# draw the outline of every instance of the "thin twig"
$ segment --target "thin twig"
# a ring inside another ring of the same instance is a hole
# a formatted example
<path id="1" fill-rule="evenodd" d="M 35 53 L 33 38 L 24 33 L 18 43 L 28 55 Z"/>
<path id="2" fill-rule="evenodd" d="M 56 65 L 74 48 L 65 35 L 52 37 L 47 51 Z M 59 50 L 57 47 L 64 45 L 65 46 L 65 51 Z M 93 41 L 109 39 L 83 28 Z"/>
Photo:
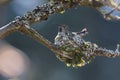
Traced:
<path id="1" fill-rule="evenodd" d="M 120 53 L 118 49 L 120 48 L 116 49 L 116 51 L 110 50 L 103 48 L 98 48 L 93 51 L 93 56 L 100 56 L 107 57 L 111 58 L 120 57 Z"/>
<path id="2" fill-rule="evenodd" d="M 84 29 L 80 32 L 75 32 L 69 31 L 68 26 L 64 25 L 60 25 L 62 26 L 59 26 L 59 30 L 57 36 L 55 38 L 55 45 L 59 47 L 58 48 L 62 51 L 64 51 L 67 53 L 64 55 L 69 55 L 73 58 L 72 59 L 64 58 L 64 56 L 57 56 L 60 60 L 64 62 L 66 65 L 76 67 L 80 67 L 85 65 L 89 63 L 90 63 L 90 62 L 94 57 L 98 56 L 102 56 L 112 58 L 120 57 L 119 47 L 119 43 L 117 46 L 117 49 L 115 51 L 99 47 L 97 44 L 92 43 L 88 41 L 85 41 L 82 37 L 86 35 L 87 31 L 87 29 Z"/>
<path id="3" fill-rule="evenodd" d="M 115 0 L 108 0 L 110 4 L 109 5 L 114 8 L 116 8 L 116 10 L 120 11 L 120 5 L 119 7 L 120 3 L 117 4 L 117 0 L 115 3 Z"/>
<path id="4" fill-rule="evenodd" d="M 73 6 L 77 5 L 78 2 L 74 2 L 74 5 L 72 1 L 72 3 L 68 1 L 63 2 L 61 1 L 56 1 L 52 2 L 52 1 L 48 3 L 40 6 L 38 6 L 32 11 L 31 12 L 27 12 L 24 16 L 20 17 L 18 17 L 13 21 L 4 26 L 0 28 L 0 38 L 3 38 L 13 32 L 19 29 L 19 27 L 22 27 L 19 25 L 23 23 L 20 21 L 24 21 L 24 23 L 27 22 L 28 24 L 32 24 L 39 21 L 40 22 L 46 20 L 47 20 L 47 18 L 51 15 L 56 13 L 60 13 L 64 11 L 69 8 L 73 7 Z"/>
<path id="5" fill-rule="evenodd" d="M 19 21 L 23 20 L 29 23 L 30 24 L 32 24 L 39 21 L 40 22 L 44 20 L 47 20 L 50 15 L 57 13 L 62 13 L 66 10 L 70 8 L 74 7 L 78 5 L 83 6 L 90 6 L 94 8 L 98 8 L 96 9 L 100 8 L 100 7 L 105 5 L 105 3 L 104 5 L 105 1 L 97 0 L 50 0 L 49 2 L 43 5 L 39 6 L 36 7 L 33 11 L 29 12 L 28 12 L 22 17 L 18 18 L 6 25 L 0 28 L 0 38 L 2 38 L 17 30 L 18 29 L 18 25 L 20 27 L 17 23 L 17 26 L 16 23 L 21 22 Z M 105 2 L 113 3 L 113 0 L 108 0 Z"/>
<path id="6" fill-rule="evenodd" d="M 56 13 L 64 13 L 64 11 L 70 8 L 78 6 L 78 5 L 83 6 L 90 6 L 94 8 L 99 8 L 105 4 L 101 3 L 101 0 L 51 0 L 51 1 L 43 5 L 39 6 L 36 7 L 33 11 L 29 12 L 28 12 L 22 17 L 18 17 L 13 21 L 6 25 L 0 28 L 0 37 L 1 39 L 12 33 L 12 32 L 19 31 L 25 34 L 30 36 L 34 39 L 41 43 L 48 48 L 54 52 L 55 54 L 64 56 L 65 57 L 69 59 L 73 59 L 72 58 L 64 54 L 61 53 L 65 53 L 65 51 L 60 51 L 60 50 L 56 48 L 56 46 L 46 39 L 42 37 L 42 36 L 29 26 L 30 25 L 36 22 L 40 22 L 48 19 L 49 16 Z M 108 52 L 109 55 L 109 51 L 105 50 L 100 48 L 99 50 L 99 48 L 94 51 L 93 51 L 95 56 L 103 56 L 101 55 L 108 57 L 106 53 Z M 119 57 L 117 56 L 119 55 L 113 54 L 113 56 L 116 55 L 115 57 Z M 95 4 L 99 4 L 100 5 L 95 5 Z M 109 0 L 111 1 L 113 0 Z"/>
<path id="7" fill-rule="evenodd" d="M 8 24 L 0 28 L 0 38 L 3 38 L 12 33 L 16 31 L 17 29 L 17 27 L 15 25 L 15 21 L 11 22 Z"/>

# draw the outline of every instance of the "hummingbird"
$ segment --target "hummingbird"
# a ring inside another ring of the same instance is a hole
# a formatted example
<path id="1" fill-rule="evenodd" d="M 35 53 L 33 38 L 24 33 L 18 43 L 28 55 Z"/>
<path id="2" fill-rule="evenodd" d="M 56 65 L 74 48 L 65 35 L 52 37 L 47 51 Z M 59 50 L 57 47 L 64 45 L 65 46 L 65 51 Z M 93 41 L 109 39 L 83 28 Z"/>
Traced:
<path id="1" fill-rule="evenodd" d="M 58 26 L 58 33 L 55 38 L 54 41 L 55 46 L 60 50 L 66 52 L 64 53 L 60 53 L 63 54 L 70 56 L 72 59 L 69 59 L 61 55 L 56 55 L 58 59 L 65 63 L 67 66 L 80 67 L 81 67 L 89 63 L 90 63 L 93 58 L 92 54 L 91 56 L 92 50 L 92 45 L 93 47 L 92 43 L 88 42 L 87 42 L 83 39 L 83 35 L 84 37 L 87 33 L 88 35 L 88 32 L 86 28 L 82 29 L 83 30 L 79 32 L 75 32 L 69 31 L 69 29 L 67 25 L 62 25 Z"/>

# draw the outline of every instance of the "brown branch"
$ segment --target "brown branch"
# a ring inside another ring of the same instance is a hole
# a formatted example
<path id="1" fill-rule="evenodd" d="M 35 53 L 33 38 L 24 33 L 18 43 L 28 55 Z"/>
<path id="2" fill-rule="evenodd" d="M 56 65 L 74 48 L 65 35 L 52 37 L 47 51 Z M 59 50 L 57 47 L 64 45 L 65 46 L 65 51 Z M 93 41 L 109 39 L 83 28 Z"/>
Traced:
<path id="1" fill-rule="evenodd" d="M 31 24 L 32 24 L 39 21 L 40 22 L 46 20 L 47 20 L 47 18 L 51 15 L 56 13 L 60 13 L 64 11 L 64 10 L 72 7 L 76 5 L 77 5 L 77 1 L 76 3 L 75 1 L 73 5 L 71 5 L 73 2 L 72 3 L 68 1 L 63 2 L 61 1 L 56 1 L 52 2 L 52 1 L 48 3 L 40 6 L 37 6 L 33 11 L 29 12 L 28 12 L 22 17 L 18 17 L 13 21 L 4 26 L 0 28 L 0 38 L 3 38 L 13 32 L 19 29 L 18 27 L 21 27 L 20 24 L 28 22 L 26 23 Z"/>
<path id="2" fill-rule="evenodd" d="M 13 21 L 6 25 L 0 28 L 0 37 L 1 39 L 12 33 L 16 31 L 19 31 L 25 34 L 30 36 L 34 39 L 41 43 L 45 46 L 47 47 L 56 54 L 59 55 L 61 55 L 70 59 L 72 58 L 63 54 L 60 53 L 66 53 L 63 51 L 61 51 L 54 46 L 51 42 L 44 38 L 33 29 L 28 26 L 29 25 L 39 21 L 40 22 L 44 20 L 48 20 L 46 19 L 51 15 L 56 13 L 60 13 L 64 11 L 64 10 L 75 6 L 76 4 L 77 6 L 77 2 L 68 1 L 64 1 L 64 0 L 62 1 L 56 1 L 52 2 L 52 1 L 46 4 L 39 6 L 38 6 L 31 12 L 26 13 L 23 17 L 18 17 Z"/>
<path id="3" fill-rule="evenodd" d="M 87 29 L 84 29 L 80 32 L 75 32 L 69 31 L 68 26 L 64 25 L 60 25 L 62 26 L 59 26 L 59 28 L 57 36 L 55 38 L 55 45 L 59 47 L 58 48 L 62 51 L 64 51 L 67 53 L 64 55 L 70 55 L 72 58 L 73 59 L 63 58 L 65 56 L 57 56 L 59 59 L 65 63 L 67 64 L 65 65 L 76 67 L 80 67 L 85 65 L 89 63 L 94 57 L 99 56 L 107 57 L 112 58 L 120 57 L 119 46 L 120 45 L 117 45 L 117 49 L 115 51 L 99 47 L 99 46 L 95 44 L 88 41 L 85 41 L 82 37 L 86 35 L 87 31 Z"/>
<path id="4" fill-rule="evenodd" d="M 12 33 L 16 31 L 17 30 L 15 25 L 15 21 L 12 22 L 0 28 L 0 38 L 3 38 Z"/>
<path id="5" fill-rule="evenodd" d="M 95 56 L 100 56 L 107 57 L 111 58 L 120 57 L 119 46 L 115 51 L 106 49 L 104 48 L 98 48 L 94 50 L 92 55 Z"/>
<path id="6" fill-rule="evenodd" d="M 70 59 L 68 61 L 72 59 L 74 57 L 72 57 L 68 55 L 65 54 L 67 54 L 66 51 L 62 50 L 60 50 L 53 44 L 38 33 L 34 30 L 35 29 L 30 28 L 30 25 L 36 22 L 40 22 L 49 19 L 47 18 L 53 14 L 58 13 L 62 13 L 66 10 L 70 8 L 78 6 L 78 5 L 83 6 L 88 6 L 92 7 L 96 9 L 101 8 L 99 7 L 104 6 L 108 4 L 103 4 L 105 3 L 101 1 L 107 1 L 105 0 L 52 0 L 46 4 L 39 6 L 36 7 L 33 11 L 29 12 L 28 12 L 22 17 L 18 17 L 13 21 L 6 25 L 0 28 L 0 37 L 1 39 L 12 33 L 12 32 L 19 31 L 31 37 L 37 41 L 41 43 L 52 51 L 57 55 L 59 55 L 66 58 L 62 58 L 63 59 L 68 58 L 66 59 Z M 108 50 L 100 48 L 98 48 L 92 52 L 95 53 L 91 55 L 94 56 L 98 56 L 115 57 L 119 57 L 118 51 L 117 54 L 112 54 L 115 53 L 117 52 L 114 52 L 109 50 Z M 86 53 L 91 53 L 91 49 L 94 49 L 94 47 L 93 47 L 86 49 L 86 48 L 86 46 L 93 46 L 92 45 L 92 43 L 85 45 L 86 44 L 81 47 L 80 51 L 81 53 L 81 50 L 85 48 L 87 52 L 83 51 L 83 52 L 85 56 L 85 57 L 89 57 L 88 58 L 84 60 L 89 61 L 89 58 L 91 58 L 90 54 L 89 55 L 85 55 Z M 81 60 L 80 64 L 82 62 L 82 58 L 81 56 Z M 111 1 L 113 0 L 108 0 L 108 2 Z M 71 60 L 74 62 L 73 60 L 75 59 Z"/>
<path id="7" fill-rule="evenodd" d="M 117 5 L 120 5 L 120 3 L 117 4 L 117 2 L 116 4 L 114 0 L 109 0 L 109 4 L 107 4 L 114 8 L 116 8 L 116 10 L 120 11 L 120 6 Z"/>
<path id="8" fill-rule="evenodd" d="M 22 17 L 18 18 L 6 25 L 0 28 L 0 38 L 2 38 L 17 30 L 19 25 L 20 28 L 19 24 L 18 26 L 18 22 L 20 23 L 21 20 L 25 20 L 23 21 L 30 23 L 28 24 L 32 24 L 39 21 L 40 22 L 44 20 L 48 20 L 46 19 L 51 15 L 56 13 L 60 13 L 70 8 L 74 7 L 78 5 L 83 6 L 90 6 L 97 9 L 101 7 L 102 6 L 113 4 L 113 0 L 106 0 L 108 1 L 104 0 L 49 0 L 51 1 L 45 4 L 40 6 L 38 6 L 32 11 L 27 13 Z M 16 24 L 17 22 L 17 26 Z M 115 7 L 116 9 L 116 6 Z"/>
<path id="9" fill-rule="evenodd" d="M 73 59 L 71 57 L 63 54 L 61 53 L 65 53 L 65 52 L 58 49 L 57 49 L 55 45 L 46 39 L 36 31 L 32 28 L 31 28 L 27 25 L 24 26 L 19 29 L 19 31 L 26 35 L 30 36 L 32 38 L 45 46 L 52 51 L 57 55 L 60 55 L 66 57 L 64 58 Z"/>

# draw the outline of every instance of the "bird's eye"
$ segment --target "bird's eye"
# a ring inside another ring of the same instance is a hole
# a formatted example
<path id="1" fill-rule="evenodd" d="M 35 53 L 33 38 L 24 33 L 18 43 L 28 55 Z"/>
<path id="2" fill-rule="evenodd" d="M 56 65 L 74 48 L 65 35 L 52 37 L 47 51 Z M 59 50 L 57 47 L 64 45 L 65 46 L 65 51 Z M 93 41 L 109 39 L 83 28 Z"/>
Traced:
<path id="1" fill-rule="evenodd" d="M 59 31 L 62 32 L 62 28 L 59 28 Z"/>
<path id="2" fill-rule="evenodd" d="M 70 34 L 66 32 L 65 34 L 68 35 Z"/>
<path id="3" fill-rule="evenodd" d="M 69 33 L 66 32 L 65 34 L 67 35 Z"/>

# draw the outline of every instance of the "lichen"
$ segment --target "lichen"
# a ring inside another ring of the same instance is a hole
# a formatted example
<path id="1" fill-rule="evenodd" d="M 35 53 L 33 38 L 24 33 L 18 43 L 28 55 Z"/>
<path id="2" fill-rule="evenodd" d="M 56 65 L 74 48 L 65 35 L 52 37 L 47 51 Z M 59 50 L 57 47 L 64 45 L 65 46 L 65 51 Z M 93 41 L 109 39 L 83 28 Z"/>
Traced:
<path id="1" fill-rule="evenodd" d="M 89 43 L 91 42 L 85 42 L 87 41 L 83 40 L 82 36 L 88 32 L 84 30 L 83 30 L 80 32 L 73 32 L 69 31 L 66 25 L 63 25 L 59 27 L 58 35 L 55 37 L 55 43 L 54 43 L 58 48 L 59 49 L 62 51 L 63 51 L 63 53 L 61 53 L 69 56 L 73 58 L 71 59 L 65 58 L 64 56 L 60 55 L 56 55 L 58 59 L 59 59 L 63 62 L 68 66 L 79 67 L 81 67 L 91 62 L 91 60 L 95 57 L 90 54 L 92 54 L 93 44 Z"/>

